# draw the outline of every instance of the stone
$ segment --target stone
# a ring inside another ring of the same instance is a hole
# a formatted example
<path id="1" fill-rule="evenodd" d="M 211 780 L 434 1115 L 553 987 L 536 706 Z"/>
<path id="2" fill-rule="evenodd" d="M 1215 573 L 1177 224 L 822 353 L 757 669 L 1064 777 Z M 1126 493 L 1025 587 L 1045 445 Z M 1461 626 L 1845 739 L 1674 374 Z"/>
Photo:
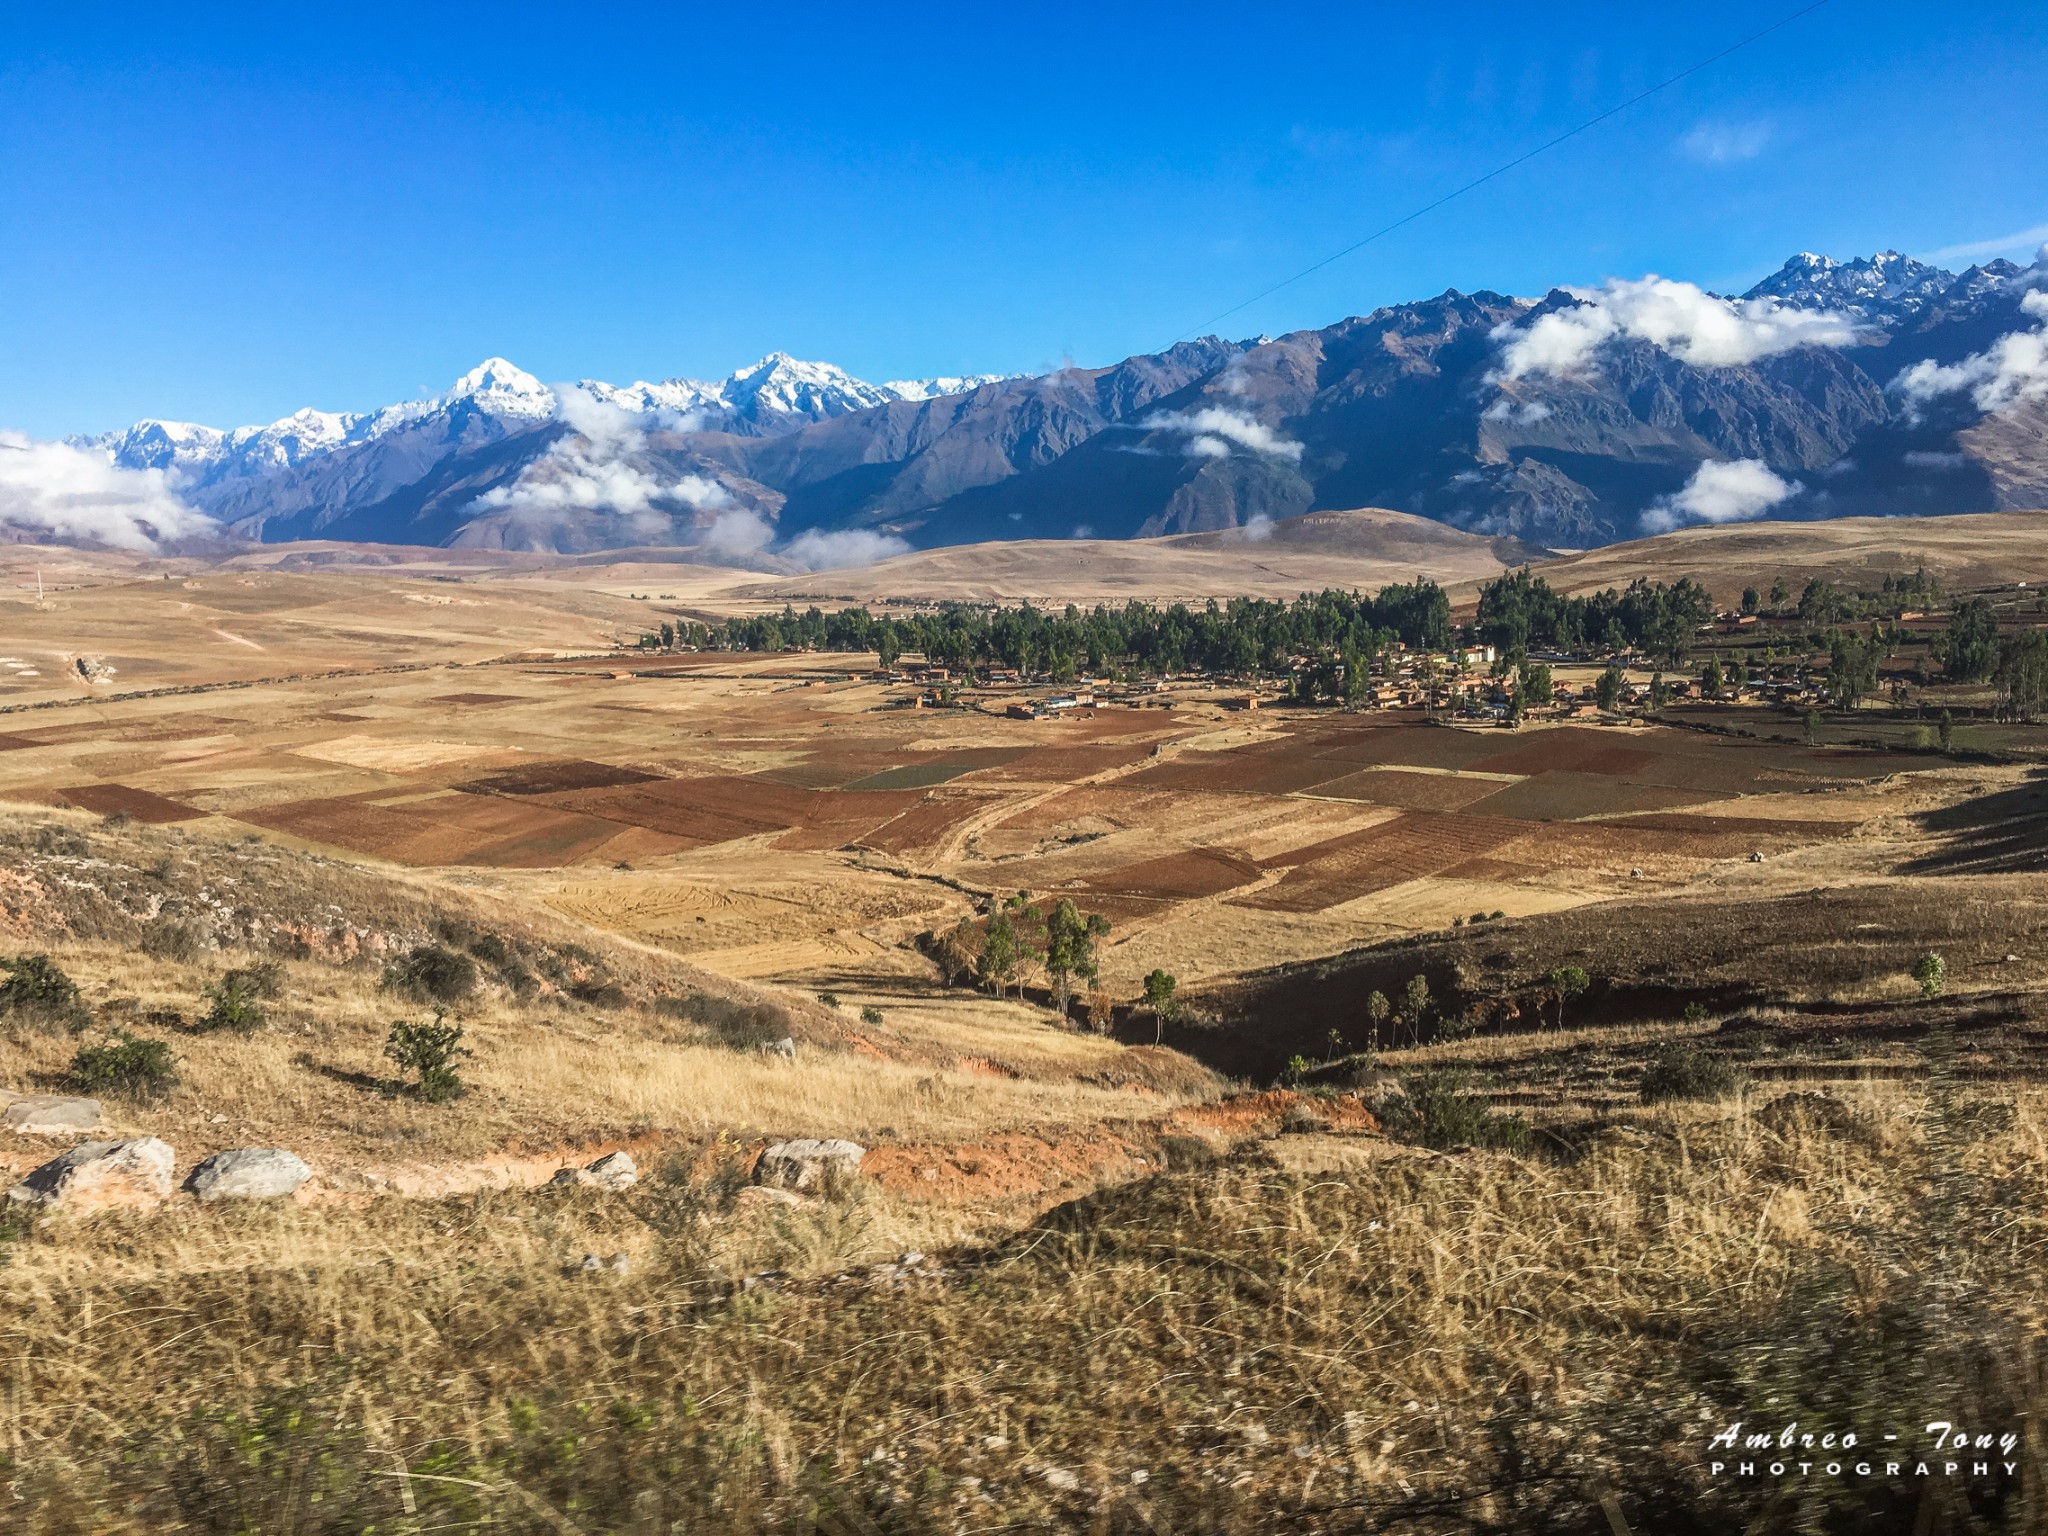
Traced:
<path id="1" fill-rule="evenodd" d="M 761 1185 L 747 1187 L 738 1192 L 736 1202 L 740 1207 L 773 1208 L 797 1208 L 810 1204 L 804 1198 L 784 1189 Z"/>
<path id="2" fill-rule="evenodd" d="M 554 1175 L 551 1183 L 556 1186 L 571 1186 L 595 1188 L 611 1193 L 621 1192 L 634 1186 L 639 1178 L 636 1164 L 628 1153 L 621 1151 L 601 1157 L 584 1168 L 563 1168 Z"/>
<path id="3" fill-rule="evenodd" d="M 224 1199 L 276 1199 L 290 1197 L 313 1176 L 310 1166 L 295 1154 L 279 1149 L 236 1149 L 213 1154 L 197 1164 L 183 1186 L 204 1203 Z"/>
<path id="4" fill-rule="evenodd" d="M 51 1095 L 18 1095 L 0 1092 L 0 1122 L 6 1129 L 25 1134 L 57 1134 L 95 1130 L 100 1126 L 103 1112 L 101 1102 L 89 1098 Z"/>
<path id="5" fill-rule="evenodd" d="M 175 1157 L 171 1147 L 155 1137 L 118 1141 L 83 1142 L 35 1170 L 7 1193 L 10 1202 L 44 1206 L 82 1213 L 111 1209 L 153 1209 L 171 1196 Z"/>
<path id="6" fill-rule="evenodd" d="M 759 1048 L 762 1053 L 793 1061 L 797 1058 L 798 1050 L 795 1037 L 784 1037 L 775 1041 L 763 1043 Z"/>
<path id="7" fill-rule="evenodd" d="M 856 1173 L 865 1154 L 865 1149 L 849 1140 L 804 1138 L 774 1144 L 765 1149 L 757 1162 L 753 1175 L 755 1183 L 799 1191 L 811 1189 L 835 1177 L 849 1177 Z"/>

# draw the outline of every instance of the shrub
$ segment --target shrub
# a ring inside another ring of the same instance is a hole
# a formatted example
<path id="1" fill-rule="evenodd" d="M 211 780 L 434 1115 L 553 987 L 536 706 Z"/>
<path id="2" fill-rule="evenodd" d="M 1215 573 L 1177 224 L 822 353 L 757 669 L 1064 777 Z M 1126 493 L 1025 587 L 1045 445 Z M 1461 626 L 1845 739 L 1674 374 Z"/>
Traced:
<path id="1" fill-rule="evenodd" d="M 460 1096 L 465 1090 L 457 1074 L 456 1061 L 473 1054 L 461 1043 L 465 1033 L 461 1026 L 445 1023 L 445 1015 L 437 1010 L 431 1023 L 400 1020 L 393 1022 L 384 1052 L 403 1072 L 416 1074 L 417 1080 L 409 1089 L 417 1097 L 429 1103 L 441 1103 Z"/>
<path id="2" fill-rule="evenodd" d="M 0 962 L 7 975 L 0 983 L 0 1015 L 20 1017 L 41 1024 L 67 1028 L 76 1033 L 90 1020 L 76 985 L 48 954 L 29 954 Z"/>
<path id="3" fill-rule="evenodd" d="M 788 1015 L 780 1008 L 770 1003 L 748 1003 L 700 990 L 675 998 L 663 998 L 657 1005 L 658 1011 L 706 1028 L 723 1044 L 738 1050 L 752 1050 L 793 1035 Z"/>
<path id="4" fill-rule="evenodd" d="M 477 967 L 470 957 L 437 944 L 417 946 L 387 966 L 382 982 L 386 989 L 423 1001 L 444 1004 L 459 1002 L 471 995 L 477 986 Z"/>
<path id="5" fill-rule="evenodd" d="M 841 1001 L 836 993 L 828 990 L 819 992 L 817 996 L 817 1002 L 830 1009 L 837 1009 Z"/>
<path id="6" fill-rule="evenodd" d="M 872 1027 L 880 1026 L 883 1022 L 884 1016 L 881 1009 L 873 1005 L 865 1005 L 861 1008 L 859 1017 L 862 1024 Z"/>
<path id="7" fill-rule="evenodd" d="M 81 1047 L 74 1056 L 70 1075 L 82 1092 L 116 1094 L 144 1100 L 159 1099 L 178 1082 L 171 1048 L 166 1041 L 138 1037 L 124 1030 L 116 1030 L 103 1044 Z"/>
<path id="8" fill-rule="evenodd" d="M 623 1007 L 629 1002 L 628 994 L 619 983 L 607 977 L 597 976 L 572 982 L 567 989 L 570 996 L 581 1002 L 595 1006 L 610 1007 Z"/>
<path id="9" fill-rule="evenodd" d="M 1528 1143 L 1529 1127 L 1520 1115 L 1504 1115 L 1493 1111 L 1485 1099 L 1469 1092 L 1470 1076 L 1456 1068 L 1419 1072 L 1402 1079 L 1407 1098 L 1390 1101 L 1386 1110 L 1388 1129 L 1404 1139 L 1438 1150 L 1464 1145 L 1520 1151 Z"/>
<path id="10" fill-rule="evenodd" d="M 196 963 L 207 948 L 205 934 L 199 924 L 189 921 L 160 918 L 148 927 L 141 940 L 141 947 L 144 952 L 158 958 L 184 964 Z"/>
<path id="11" fill-rule="evenodd" d="M 1945 960 L 1939 954 L 1928 953 L 1915 962 L 1910 973 L 1913 979 L 1920 987 L 1924 997 L 1932 999 L 1942 994 L 1946 985 L 1946 971 Z"/>
<path id="12" fill-rule="evenodd" d="M 226 1031 L 245 1034 L 261 1029 L 268 1020 L 261 1000 L 277 997 L 282 989 L 283 968 L 276 961 L 266 961 L 250 967 L 231 970 L 204 992 L 209 1007 L 193 1024 L 195 1032 Z"/>
<path id="13" fill-rule="evenodd" d="M 1724 1059 L 1709 1054 L 1689 1044 L 1682 1043 L 1663 1046 L 1644 1068 L 1639 1087 L 1640 1100 L 1645 1104 L 1685 1100 L 1709 1100 L 1729 1097 L 1740 1090 L 1746 1079 L 1740 1069 Z"/>

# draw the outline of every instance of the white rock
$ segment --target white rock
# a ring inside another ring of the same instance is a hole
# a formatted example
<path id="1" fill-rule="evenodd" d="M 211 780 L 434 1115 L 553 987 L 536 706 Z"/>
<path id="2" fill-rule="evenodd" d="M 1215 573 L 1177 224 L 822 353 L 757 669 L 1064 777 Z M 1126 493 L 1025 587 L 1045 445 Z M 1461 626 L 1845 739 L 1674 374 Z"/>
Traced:
<path id="1" fill-rule="evenodd" d="M 84 1142 L 35 1170 L 7 1193 L 10 1202 L 47 1206 L 82 1213 L 111 1209 L 153 1209 L 171 1196 L 175 1158 L 171 1147 L 154 1136 L 129 1140 Z"/>
<path id="2" fill-rule="evenodd" d="M 312 1177 L 311 1167 L 294 1153 L 278 1149 L 236 1149 L 213 1154 L 197 1165 L 187 1179 L 184 1187 L 204 1203 L 225 1199 L 277 1199 L 291 1196 Z"/>
<path id="3" fill-rule="evenodd" d="M 848 1140 L 803 1138 L 775 1144 L 764 1150 L 754 1168 L 755 1183 L 799 1190 L 807 1190 L 836 1175 L 844 1177 L 856 1174 L 866 1149 Z"/>
<path id="4" fill-rule="evenodd" d="M 101 1123 L 102 1107 L 99 1101 L 90 1098 L 48 1095 L 17 1095 L 0 1090 L 0 1125 L 21 1134 L 58 1134 L 98 1129 Z"/>
<path id="5" fill-rule="evenodd" d="M 574 1186 L 596 1188 L 613 1194 L 634 1187 L 639 1178 L 636 1164 L 628 1153 L 621 1151 L 601 1157 L 584 1168 L 563 1168 L 554 1175 L 551 1183 L 556 1186 Z"/>

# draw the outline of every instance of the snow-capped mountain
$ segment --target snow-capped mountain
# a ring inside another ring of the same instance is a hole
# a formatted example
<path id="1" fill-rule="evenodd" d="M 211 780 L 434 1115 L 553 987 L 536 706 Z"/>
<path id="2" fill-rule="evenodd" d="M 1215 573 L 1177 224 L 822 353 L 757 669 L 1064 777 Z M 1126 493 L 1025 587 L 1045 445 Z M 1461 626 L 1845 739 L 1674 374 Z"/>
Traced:
<path id="1" fill-rule="evenodd" d="M 801 361 L 779 350 L 717 382 L 681 378 L 619 386 L 586 379 L 579 386 L 594 397 L 633 412 L 697 416 L 697 429 L 737 431 L 743 435 L 764 435 L 795 430 L 803 425 L 899 401 L 919 401 L 967 392 L 1010 376 L 996 374 L 869 383 L 829 363 Z"/>
<path id="2" fill-rule="evenodd" d="M 834 366 L 773 353 L 723 379 L 547 386 L 502 359 L 488 359 L 438 396 L 363 413 L 298 412 L 273 424 L 227 430 L 159 420 L 80 441 L 112 472 L 136 471 L 239 536 L 573 550 L 679 544 L 721 559 L 969 542 L 978 539 L 1195 532 L 1329 507 L 1384 506 L 1551 544 L 1589 545 L 1690 521 L 2013 509 L 2048 503 L 2047 257 L 2026 268 L 1998 260 L 1956 275 L 1892 251 L 1847 261 L 1802 252 L 1737 299 L 1655 276 L 1523 298 L 1481 291 L 1386 307 L 1321 328 L 1239 342 L 1210 337 L 1111 365 L 1033 376 L 864 381 Z"/>

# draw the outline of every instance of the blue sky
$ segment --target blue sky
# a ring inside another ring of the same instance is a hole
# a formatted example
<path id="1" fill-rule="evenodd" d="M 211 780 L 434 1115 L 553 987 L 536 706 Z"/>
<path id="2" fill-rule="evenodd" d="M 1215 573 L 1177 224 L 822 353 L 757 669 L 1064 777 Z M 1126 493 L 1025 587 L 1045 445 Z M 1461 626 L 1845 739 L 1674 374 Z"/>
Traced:
<path id="1" fill-rule="evenodd" d="M 358 409 L 437 390 L 486 354 L 501 354 L 548 380 L 720 375 L 777 347 L 878 378 L 1100 363 L 1158 347 L 1361 235 L 1798 7 L 1738 1 L 1718 8 L 1457 6 L 609 7 L 50 7 L 6 6 L 0 81 L 0 425 L 44 435 L 112 427 L 148 414 L 226 424 L 270 420 L 302 405 Z M 1227 334 L 1279 333 L 1455 286 L 1519 292 L 1651 270 L 1721 288 L 1744 287 L 1798 248 L 1839 255 L 1983 245 L 2025 259 L 2048 234 L 2048 10 L 1838 1 L 1586 135 L 1217 326 Z"/>

